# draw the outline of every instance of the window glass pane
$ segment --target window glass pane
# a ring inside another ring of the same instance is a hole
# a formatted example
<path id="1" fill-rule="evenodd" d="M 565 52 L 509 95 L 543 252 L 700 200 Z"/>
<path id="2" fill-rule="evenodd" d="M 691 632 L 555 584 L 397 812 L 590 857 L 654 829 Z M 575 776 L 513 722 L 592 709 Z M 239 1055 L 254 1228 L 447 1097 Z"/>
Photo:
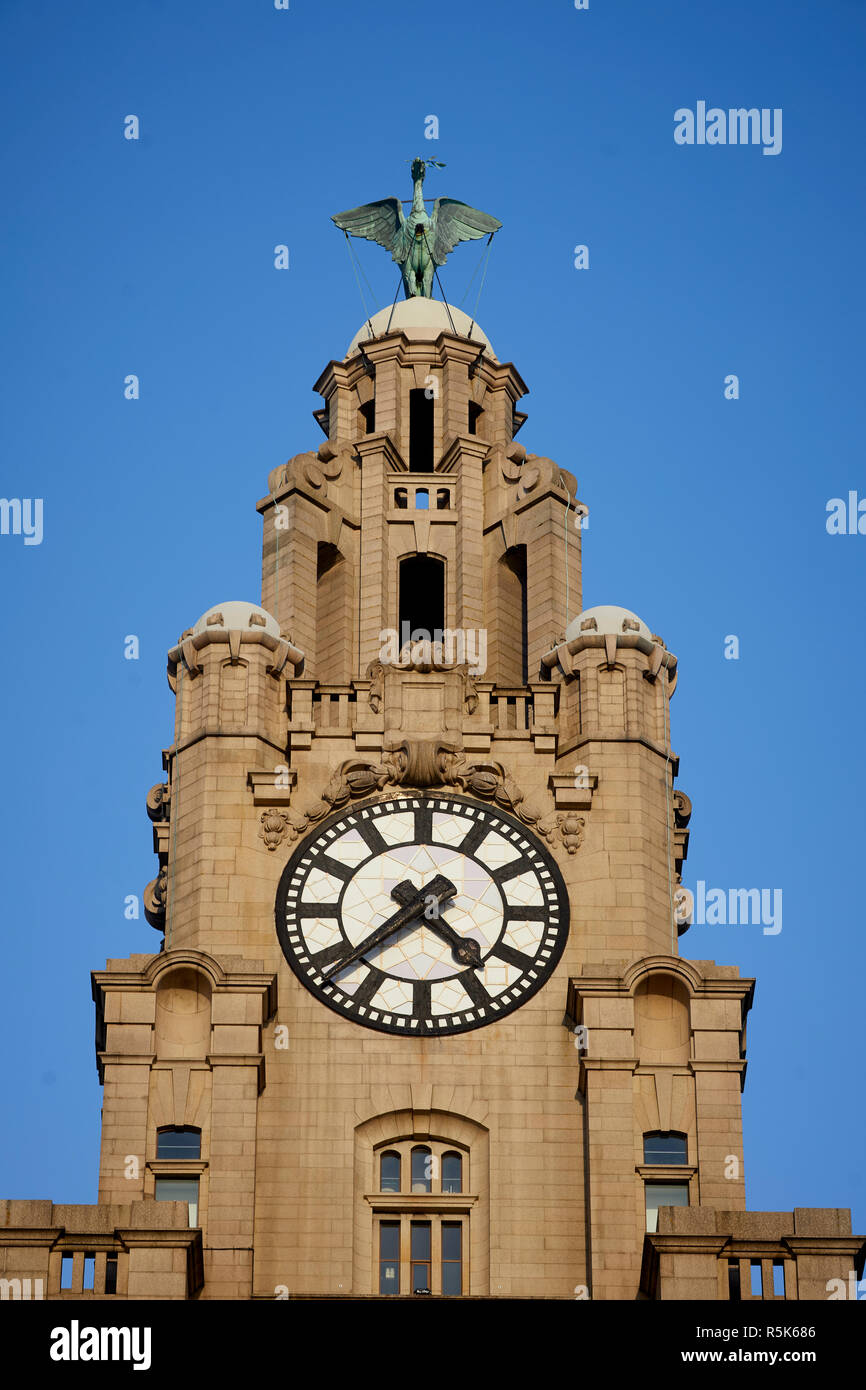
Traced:
<path id="1" fill-rule="evenodd" d="M 443 1222 L 441 1230 L 442 1240 L 442 1292 L 446 1295 L 458 1295 L 462 1293 L 462 1227 L 460 1223 Z"/>
<path id="2" fill-rule="evenodd" d="M 668 1206 L 689 1206 L 689 1193 L 688 1184 L 674 1184 L 646 1183 L 646 1192 L 647 1232 L 657 1232 L 657 1226 L 658 1208 Z"/>
<path id="3" fill-rule="evenodd" d="M 432 1157 L 429 1148 L 414 1148 L 411 1154 L 411 1165 L 412 1193 L 423 1193 L 431 1191 Z"/>
<path id="4" fill-rule="evenodd" d="M 380 1226 L 380 1259 L 399 1260 L 400 1230 L 399 1222 L 390 1223 L 382 1222 Z"/>
<path id="5" fill-rule="evenodd" d="M 382 1154 L 380 1162 L 380 1192 L 400 1192 L 400 1173 L 401 1163 L 399 1154 L 390 1151 Z"/>
<path id="6" fill-rule="evenodd" d="M 189 1205 L 189 1223 L 192 1227 L 197 1224 L 197 1213 L 199 1186 L 199 1178 L 157 1178 L 155 1184 L 155 1199 L 159 1201 L 186 1201 Z"/>
<path id="7" fill-rule="evenodd" d="M 442 1157 L 442 1192 L 460 1193 L 462 1189 L 462 1159 L 459 1154 L 447 1153 Z"/>
<path id="8" fill-rule="evenodd" d="M 459 1260 L 461 1255 L 461 1243 L 462 1229 L 460 1223 L 442 1223 L 442 1260 Z"/>
<path id="9" fill-rule="evenodd" d="M 422 1261 L 429 1262 L 431 1255 L 431 1228 L 430 1223 L 422 1223 L 412 1222 L 411 1227 L 411 1257 L 413 1261 Z"/>
<path id="10" fill-rule="evenodd" d="M 398 1222 L 382 1222 L 379 1229 L 380 1265 L 379 1290 L 380 1294 L 399 1294 L 399 1266 L 400 1226 Z"/>
<path id="11" fill-rule="evenodd" d="M 411 1256 L 411 1286 L 413 1291 L 429 1290 L 431 1279 L 430 1263 L 431 1253 L 431 1226 L 429 1222 L 412 1222 L 410 1242 Z"/>
<path id="12" fill-rule="evenodd" d="M 157 1158 L 186 1159 L 199 1159 L 201 1155 L 201 1135 L 199 1130 L 187 1129 L 170 1129 L 159 1131 L 157 1137 Z"/>
<path id="13" fill-rule="evenodd" d="M 683 1164 L 687 1162 L 687 1141 L 685 1136 L 677 1134 L 665 1133 L 655 1133 L 644 1136 L 644 1164 Z"/>

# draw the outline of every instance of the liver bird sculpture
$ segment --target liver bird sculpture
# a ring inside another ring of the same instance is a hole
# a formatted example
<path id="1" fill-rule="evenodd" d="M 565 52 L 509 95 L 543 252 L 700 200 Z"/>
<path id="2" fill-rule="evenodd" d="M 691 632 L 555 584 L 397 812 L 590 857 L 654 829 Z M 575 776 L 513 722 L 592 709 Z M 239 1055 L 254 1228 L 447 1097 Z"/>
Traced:
<path id="1" fill-rule="evenodd" d="M 417 296 L 430 298 L 435 267 L 442 266 L 457 242 L 477 239 L 497 231 L 502 225 L 498 219 L 457 200 L 441 196 L 435 200 L 432 216 L 426 213 L 422 191 L 427 164 L 443 167 L 439 161 L 416 158 L 412 164 L 413 198 L 410 216 L 404 216 L 401 200 L 393 196 L 334 215 L 332 219 L 336 225 L 350 235 L 374 241 L 392 252 L 392 259 L 400 265 L 406 298 Z"/>

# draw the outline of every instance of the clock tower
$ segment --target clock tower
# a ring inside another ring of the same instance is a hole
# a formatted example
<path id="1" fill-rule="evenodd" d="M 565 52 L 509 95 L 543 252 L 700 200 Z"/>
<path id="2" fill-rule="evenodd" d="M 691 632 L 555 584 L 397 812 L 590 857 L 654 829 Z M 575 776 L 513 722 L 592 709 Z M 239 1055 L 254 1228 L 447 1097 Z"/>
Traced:
<path id="1" fill-rule="evenodd" d="M 740 1100 L 752 983 L 731 966 L 680 956 L 679 883 L 691 811 L 670 739 L 677 657 L 633 610 L 581 604 L 581 516 L 574 476 L 523 443 L 525 382 L 473 320 L 419 293 L 369 319 L 317 379 L 319 441 L 271 472 L 258 508 L 263 524 L 262 602 L 219 601 L 186 630 L 167 655 L 176 722 L 161 781 L 146 798 L 159 868 L 145 895 L 147 918 L 160 935 L 153 953 L 112 960 L 94 974 L 98 1064 L 105 1091 L 98 1209 L 6 1202 L 4 1248 L 28 1257 L 52 1297 L 63 1295 L 61 1259 L 71 1258 L 72 1290 L 95 1250 L 97 1296 L 237 1299 L 454 1296 L 572 1299 L 819 1297 L 863 1258 L 846 1211 L 745 1212 Z"/>

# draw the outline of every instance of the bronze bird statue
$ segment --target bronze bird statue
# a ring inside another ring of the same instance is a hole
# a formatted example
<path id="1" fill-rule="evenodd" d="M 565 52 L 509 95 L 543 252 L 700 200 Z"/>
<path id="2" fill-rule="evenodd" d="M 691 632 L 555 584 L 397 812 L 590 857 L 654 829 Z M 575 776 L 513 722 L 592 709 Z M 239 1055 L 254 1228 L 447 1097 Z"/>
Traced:
<path id="1" fill-rule="evenodd" d="M 442 265 L 458 242 L 477 239 L 497 231 L 502 225 L 498 219 L 457 200 L 441 196 L 435 200 L 432 216 L 426 213 L 422 189 L 427 166 L 445 167 L 438 161 L 415 158 L 411 169 L 414 187 L 411 213 L 406 218 L 399 198 L 390 197 L 334 215 L 332 219 L 338 227 L 350 235 L 374 241 L 392 252 L 392 259 L 400 265 L 406 298 L 417 296 L 431 298 L 434 269 Z"/>

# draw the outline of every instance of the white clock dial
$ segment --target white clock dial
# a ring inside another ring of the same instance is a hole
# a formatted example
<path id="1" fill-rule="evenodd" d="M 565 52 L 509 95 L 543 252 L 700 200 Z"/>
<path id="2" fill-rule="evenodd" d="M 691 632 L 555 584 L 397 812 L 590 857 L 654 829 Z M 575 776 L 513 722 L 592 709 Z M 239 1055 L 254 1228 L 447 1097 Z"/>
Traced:
<path id="1" fill-rule="evenodd" d="M 297 849 L 283 872 L 277 902 L 277 930 L 286 959 L 303 983 L 331 1008 L 362 1025 L 400 1034 L 443 1035 L 489 1024 L 519 1006 L 543 984 L 560 957 L 568 932 L 567 893 L 554 860 L 535 837 L 510 816 L 456 796 L 383 801 L 336 815 Z"/>

